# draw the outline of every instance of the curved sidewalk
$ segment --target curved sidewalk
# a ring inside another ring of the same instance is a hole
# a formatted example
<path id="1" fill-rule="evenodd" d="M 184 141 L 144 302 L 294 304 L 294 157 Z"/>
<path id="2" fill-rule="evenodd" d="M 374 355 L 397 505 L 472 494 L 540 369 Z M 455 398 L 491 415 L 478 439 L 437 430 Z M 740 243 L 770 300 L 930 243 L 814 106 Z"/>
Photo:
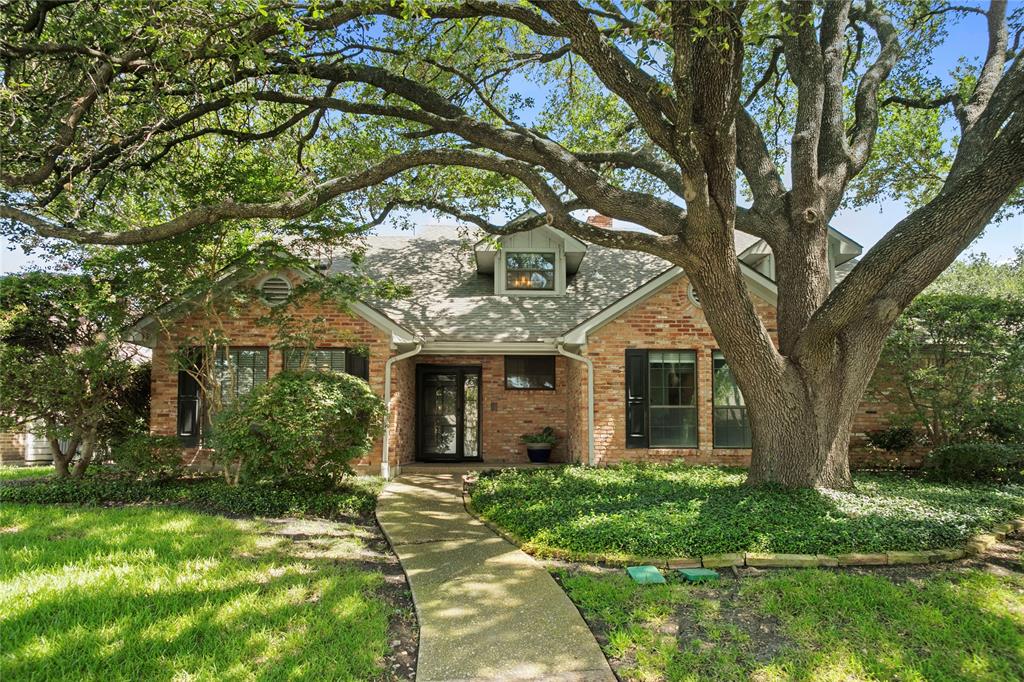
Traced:
<path id="1" fill-rule="evenodd" d="M 417 680 L 421 682 L 496 680 L 612 681 L 616 680 L 597 643 L 574 605 L 540 564 L 468 514 L 462 503 L 460 474 L 424 475 L 401 476 L 387 485 L 378 502 L 377 518 L 409 577 L 419 622 L 420 638 Z"/>

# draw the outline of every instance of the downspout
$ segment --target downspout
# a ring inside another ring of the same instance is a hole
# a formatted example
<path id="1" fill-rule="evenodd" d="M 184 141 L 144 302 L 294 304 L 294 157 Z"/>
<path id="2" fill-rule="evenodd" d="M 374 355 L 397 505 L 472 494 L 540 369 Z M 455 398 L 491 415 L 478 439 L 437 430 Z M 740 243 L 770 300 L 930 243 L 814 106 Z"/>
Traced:
<path id="1" fill-rule="evenodd" d="M 559 338 L 556 347 L 558 353 L 564 356 L 584 363 L 587 368 L 588 383 L 587 388 L 587 407 L 588 411 L 587 422 L 587 436 L 588 458 L 587 463 L 591 466 L 595 466 L 595 451 L 594 434 L 595 412 L 594 385 L 594 370 L 592 360 L 586 357 L 567 351 L 564 347 L 564 342 Z"/>
<path id="2" fill-rule="evenodd" d="M 383 434 L 382 443 L 382 457 L 380 471 L 381 476 L 386 480 L 391 479 L 389 460 L 389 443 L 391 408 L 391 383 L 392 367 L 395 362 L 401 360 L 414 356 L 421 352 L 423 346 L 422 341 L 418 340 L 414 349 L 387 359 L 385 366 L 384 389 L 384 401 L 388 411 L 388 424 Z"/>

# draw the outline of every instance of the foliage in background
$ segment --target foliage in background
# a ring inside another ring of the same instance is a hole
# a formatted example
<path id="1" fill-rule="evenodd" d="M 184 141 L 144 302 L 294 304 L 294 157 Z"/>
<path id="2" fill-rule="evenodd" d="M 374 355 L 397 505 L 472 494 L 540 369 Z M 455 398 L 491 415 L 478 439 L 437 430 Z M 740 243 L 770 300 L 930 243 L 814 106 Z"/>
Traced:
<path id="1" fill-rule="evenodd" d="M 977 254 L 955 262 L 927 288 L 926 293 L 981 295 L 998 298 L 1024 299 L 1024 245 L 1015 248 L 1015 257 L 1005 262 L 995 262 L 986 254 Z"/>
<path id="2" fill-rule="evenodd" d="M 939 480 L 949 481 L 1024 482 L 1024 445 L 1013 445 L 994 443 L 956 443 L 942 446 L 934 449 L 926 457 L 923 463 L 923 468 L 929 477 Z"/>
<path id="3" fill-rule="evenodd" d="M 881 370 L 876 373 L 876 389 L 890 389 L 888 400 L 908 406 L 894 421 L 896 426 L 913 426 L 923 432 L 932 446 L 973 440 L 1024 443 L 1024 251 L 1019 251 L 1015 261 L 996 265 L 983 256 L 955 264 L 908 307 L 897 322 L 882 355 Z"/>
<path id="4" fill-rule="evenodd" d="M 858 475 L 856 492 L 743 486 L 745 471 L 678 464 L 666 466 L 625 465 L 603 468 L 573 466 L 540 470 L 504 470 L 482 474 L 471 492 L 473 505 L 482 515 L 522 539 L 528 547 L 541 553 L 555 550 L 580 555 L 592 553 L 641 557 L 700 556 L 710 554 L 752 551 L 819 554 L 930 549 L 957 546 L 973 533 L 991 529 L 993 525 L 1024 515 L 1024 486 L 946 485 L 893 475 Z"/>
<path id="5" fill-rule="evenodd" d="M 343 373 L 306 371 L 300 372 L 287 371 L 278 374 L 232 402 L 216 416 L 213 426 L 213 457 L 224 469 L 230 481 L 286 481 L 299 477 L 309 477 L 333 486 L 353 472 L 350 463 L 366 453 L 383 430 L 386 409 L 382 399 L 362 379 Z"/>
<path id="6" fill-rule="evenodd" d="M 110 460 L 115 468 L 126 475 L 147 480 L 158 480 L 175 478 L 181 475 L 185 468 L 180 441 L 176 436 L 163 436 L 146 433 L 134 433 L 114 444 L 110 452 Z"/>
<path id="7" fill-rule="evenodd" d="M 868 443 L 873 447 L 880 450 L 891 453 L 898 453 L 905 450 L 915 443 L 916 439 L 915 433 L 912 427 L 904 426 L 894 426 L 889 428 L 870 432 L 866 434 Z"/>
<path id="8" fill-rule="evenodd" d="M 81 477 L 98 449 L 123 436 L 140 421 L 148 408 L 148 366 L 138 357 L 139 349 L 118 341 L 118 333 L 124 320 L 124 309 L 107 284 L 86 275 L 58 275 L 39 271 L 0 277 L 0 411 L 0 428 L 19 428 L 29 425 L 49 441 L 58 475 Z"/>

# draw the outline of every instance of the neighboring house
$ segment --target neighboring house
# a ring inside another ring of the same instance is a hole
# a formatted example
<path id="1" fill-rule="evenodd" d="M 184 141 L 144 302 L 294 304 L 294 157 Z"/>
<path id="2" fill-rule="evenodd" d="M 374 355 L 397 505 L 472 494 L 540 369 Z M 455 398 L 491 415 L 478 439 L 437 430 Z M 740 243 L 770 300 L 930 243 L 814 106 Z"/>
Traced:
<path id="1" fill-rule="evenodd" d="M 17 430 L 0 432 L 0 465 L 37 465 L 53 463 L 51 447 L 45 437 L 34 434 L 30 428 L 24 428 Z"/>
<path id="2" fill-rule="evenodd" d="M 359 464 L 362 471 L 394 475 L 405 464 L 420 461 L 507 464 L 527 461 L 519 436 L 551 425 L 561 439 L 553 454 L 554 461 L 605 464 L 623 461 L 672 461 L 745 465 L 750 461 L 750 429 L 743 401 L 683 270 L 651 255 L 589 245 L 548 226 L 470 245 L 456 227 L 435 227 L 405 236 L 369 238 L 366 256 L 358 267 L 376 277 L 390 277 L 411 287 L 412 295 L 401 300 L 356 302 L 346 308 L 312 297 L 296 306 L 296 318 L 327 320 L 330 331 L 318 342 L 313 364 L 361 375 L 388 402 L 390 417 L 386 434 Z M 197 386 L 173 361 L 175 350 L 206 324 L 196 312 L 183 311 L 169 330 L 147 317 L 132 327 L 133 340 L 153 348 L 151 428 L 154 433 L 179 435 L 197 462 L 203 462 Z M 224 322 L 231 345 L 231 384 L 239 391 L 267 379 L 295 360 L 287 351 L 274 348 L 275 332 L 257 321 L 301 279 L 355 268 L 346 258 L 301 269 L 231 275 L 224 286 L 243 281 L 264 293 L 265 303 Z M 763 241 L 737 232 L 737 251 L 752 299 L 770 331 L 775 332 L 774 260 Z M 828 253 L 838 281 L 863 249 L 833 230 Z M 862 409 L 865 427 L 880 428 L 885 407 L 870 403 Z M 611 229 L 611 221 L 597 215 L 590 222 Z"/>

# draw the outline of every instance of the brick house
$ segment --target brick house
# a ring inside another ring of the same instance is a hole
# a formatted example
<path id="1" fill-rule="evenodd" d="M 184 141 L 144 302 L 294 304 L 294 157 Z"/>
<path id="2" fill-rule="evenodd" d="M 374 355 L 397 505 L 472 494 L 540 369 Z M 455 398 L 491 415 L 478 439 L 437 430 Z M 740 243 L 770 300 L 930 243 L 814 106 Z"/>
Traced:
<path id="1" fill-rule="evenodd" d="M 231 357 L 220 358 L 239 392 L 296 363 L 296 351 L 280 347 L 274 331 L 258 320 L 304 278 L 359 269 L 375 277 L 390 277 L 411 287 L 411 296 L 397 300 L 357 302 L 345 305 L 312 298 L 296 302 L 294 315 L 327 323 L 309 358 L 311 364 L 359 374 L 388 402 L 390 418 L 385 434 L 359 464 L 361 471 L 393 475 L 412 462 L 480 462 L 490 465 L 526 462 L 520 435 L 552 426 L 560 438 L 551 460 L 602 465 L 622 461 L 672 461 L 745 465 L 750 461 L 750 431 L 742 399 L 703 315 L 701 306 L 681 269 L 651 255 L 587 245 L 549 226 L 471 244 L 463 228 L 433 226 L 414 235 L 369 238 L 366 256 L 357 266 L 343 258 L 302 269 L 248 273 L 243 280 L 263 294 L 264 302 L 227 322 Z M 151 431 L 180 437 L 197 463 L 203 463 L 197 387 L 175 362 L 175 350 L 204 326 L 203 317 L 185 312 L 168 328 L 147 317 L 132 328 L 133 340 L 153 348 Z M 750 295 L 770 330 L 774 330 L 776 292 L 772 254 L 762 240 L 737 232 L 737 250 Z M 838 232 L 831 233 L 830 262 L 836 281 L 851 268 L 862 247 Z M 887 408 L 876 401 L 865 403 L 855 432 L 880 427 Z M 854 464 L 863 464 L 870 455 L 866 449 L 854 447 Z M 590 221 L 611 229 L 610 220 L 597 216 Z"/>

